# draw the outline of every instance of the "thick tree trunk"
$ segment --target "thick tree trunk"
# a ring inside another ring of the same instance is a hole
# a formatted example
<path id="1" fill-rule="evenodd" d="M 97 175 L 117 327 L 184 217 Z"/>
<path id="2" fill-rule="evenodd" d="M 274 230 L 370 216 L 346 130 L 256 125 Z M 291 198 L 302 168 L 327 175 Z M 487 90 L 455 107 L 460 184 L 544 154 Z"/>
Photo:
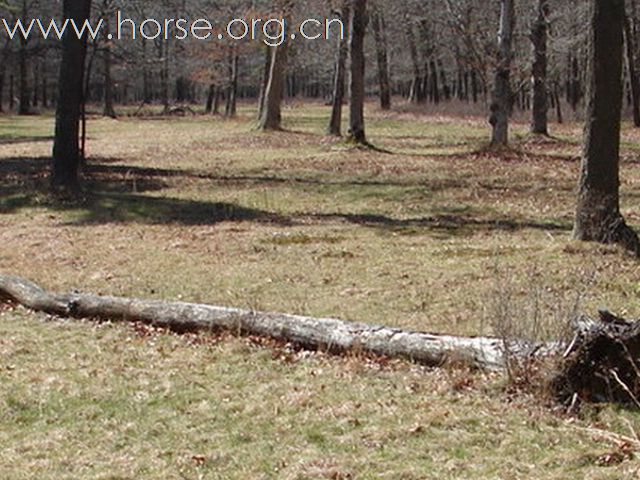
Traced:
<path id="1" fill-rule="evenodd" d="M 623 87 L 622 80 L 623 56 L 624 0 L 592 0 L 590 27 L 588 82 L 588 99 L 582 169 L 574 236 L 578 240 L 620 244 L 640 256 L 640 243 L 636 234 L 626 224 L 619 210 L 619 162 L 620 130 Z"/>
<path id="2" fill-rule="evenodd" d="M 548 61 L 547 56 L 548 26 L 549 4 L 549 0 L 538 0 L 537 7 L 537 18 L 532 29 L 531 38 L 533 49 L 532 78 L 533 96 L 532 127 L 532 134 L 548 135 L 548 97 L 547 74 Z"/>
<path id="3" fill-rule="evenodd" d="M 275 47 L 269 47 L 271 50 L 271 55 L 269 75 L 264 97 L 262 113 L 259 124 L 259 128 L 266 131 L 272 130 L 276 131 L 282 129 L 282 113 L 281 113 L 288 56 L 289 41 L 285 41 L 282 45 Z"/>
<path id="4" fill-rule="evenodd" d="M 264 107 L 266 95 L 267 88 L 269 81 L 271 69 L 271 64 L 272 56 L 271 47 L 265 46 L 265 53 L 264 66 L 261 79 L 259 96 L 258 107 L 258 115 L 257 117 L 259 122 L 261 121 L 264 111 Z"/>
<path id="5" fill-rule="evenodd" d="M 340 39 L 336 60 L 334 82 L 332 100 L 332 108 L 330 120 L 327 131 L 328 135 L 341 136 L 342 113 L 344 101 L 346 82 L 346 72 L 347 60 L 349 52 L 349 45 L 346 37 Z M 350 17 L 350 0 L 343 0 L 340 17 L 343 22 L 347 22 Z"/>
<path id="6" fill-rule="evenodd" d="M 258 335 L 293 343 L 303 348 L 327 350 L 336 353 L 354 352 L 371 354 L 395 358 L 406 358 L 431 366 L 441 366 L 449 361 L 468 364 L 474 367 L 492 370 L 502 369 L 505 365 L 504 341 L 493 338 L 473 338 L 435 335 L 351 322 L 328 318 L 322 319 L 282 314 L 264 313 L 204 305 L 141 300 L 127 298 L 103 297 L 87 294 L 59 294 L 46 292 L 31 282 L 15 277 L 0 275 L 0 300 L 14 301 L 32 310 L 65 317 L 84 318 L 111 321 L 141 322 L 179 332 L 195 332 L 225 331 L 245 335 Z"/>
<path id="7" fill-rule="evenodd" d="M 630 82 L 630 88 L 633 113 L 634 127 L 640 127 L 640 78 L 637 69 L 635 48 L 636 50 L 635 39 L 629 17 L 625 15 L 624 33 L 626 48 L 626 56 Z"/>
<path id="8" fill-rule="evenodd" d="M 365 64 L 364 41 L 366 33 L 366 27 L 368 22 L 367 15 L 367 0 L 352 0 L 352 6 L 350 20 L 350 41 L 349 46 L 351 65 L 350 92 L 350 117 L 349 140 L 352 142 L 363 145 L 367 144 L 365 129 L 364 106 L 366 94 L 365 87 Z"/>
<path id="9" fill-rule="evenodd" d="M 492 127 L 491 146 L 507 146 L 509 137 L 509 118 L 511 110 L 512 95 L 510 81 L 511 73 L 512 53 L 513 33 L 515 25 L 515 19 L 514 0 L 501 0 L 501 10 L 497 67 L 495 73 L 494 86 L 490 108 L 490 116 L 489 121 Z"/>
<path id="10" fill-rule="evenodd" d="M 375 38 L 377 63 L 378 67 L 378 76 L 380 103 L 382 110 L 391 110 L 391 91 L 389 67 L 387 37 L 385 21 L 383 14 L 380 10 L 380 6 L 375 5 L 372 14 L 372 26 Z"/>
<path id="11" fill-rule="evenodd" d="M 62 59 L 60 68 L 54 144 L 53 150 L 51 184 L 54 191 L 69 193 L 76 193 L 79 188 L 79 168 L 80 164 L 79 127 L 84 89 L 84 75 L 87 38 L 78 39 L 76 35 L 67 32 L 62 41 Z M 63 0 L 63 18 L 74 19 L 79 26 L 90 17 L 91 0 Z"/>

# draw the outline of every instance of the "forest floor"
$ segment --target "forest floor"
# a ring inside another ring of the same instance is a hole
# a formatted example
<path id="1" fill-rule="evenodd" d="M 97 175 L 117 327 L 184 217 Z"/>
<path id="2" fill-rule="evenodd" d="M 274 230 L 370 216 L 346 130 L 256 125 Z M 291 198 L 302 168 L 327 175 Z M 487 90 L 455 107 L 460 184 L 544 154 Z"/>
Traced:
<path id="1" fill-rule="evenodd" d="M 554 139 L 530 138 L 525 124 L 515 125 L 512 150 L 486 151 L 487 128 L 482 118 L 369 111 L 369 140 L 386 152 L 355 149 L 323 135 L 326 107 L 300 104 L 285 111 L 287 131 L 268 135 L 252 129 L 252 112 L 244 109 L 234 122 L 205 117 L 89 120 L 87 199 L 81 205 L 53 203 L 46 194 L 46 175 L 51 147 L 52 117 L 0 117 L 0 270 L 34 280 L 45 288 L 194 302 L 347 319 L 441 333 L 507 335 L 547 338 L 561 335 L 574 311 L 593 312 L 600 304 L 631 318 L 640 312 L 639 263 L 615 247 L 583 244 L 570 240 L 582 134 L 579 123 L 553 127 Z M 630 429 L 640 430 L 640 416 L 608 407 L 588 410 L 580 419 L 566 418 L 524 393 L 515 396 L 504 388 L 505 379 L 456 369 L 426 370 L 404 363 L 295 353 L 251 339 L 175 337 L 139 328 L 55 321 L 19 310 L 0 314 L 0 478 L 329 478 L 635 478 L 640 468 L 624 444 L 605 439 L 604 430 L 630 436 Z M 622 209 L 630 224 L 640 228 L 640 133 L 625 125 L 623 134 Z"/>

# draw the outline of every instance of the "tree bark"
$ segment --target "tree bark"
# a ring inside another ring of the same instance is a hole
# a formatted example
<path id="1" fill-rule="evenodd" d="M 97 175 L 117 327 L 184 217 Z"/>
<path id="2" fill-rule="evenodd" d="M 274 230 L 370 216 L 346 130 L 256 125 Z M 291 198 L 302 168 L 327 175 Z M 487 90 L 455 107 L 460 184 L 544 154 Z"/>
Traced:
<path id="1" fill-rule="evenodd" d="M 112 66 L 112 41 L 107 38 L 104 48 L 103 56 L 104 68 L 104 106 L 103 115 L 107 117 L 115 119 L 117 116 L 114 108 Z M 107 19 L 106 24 L 107 28 L 106 29 L 107 34 L 109 34 L 109 23 Z"/>
<path id="2" fill-rule="evenodd" d="M 65 317 L 127 322 L 141 322 L 183 333 L 196 332 L 227 331 L 235 334 L 264 336 L 291 343 L 303 348 L 324 350 L 336 353 L 364 353 L 396 358 L 406 358 L 429 366 L 440 366 L 448 362 L 465 363 L 473 367 L 497 371 L 505 367 L 504 340 L 492 338 L 476 338 L 434 335 L 326 318 L 322 319 L 282 314 L 254 312 L 237 309 L 195 304 L 140 300 L 128 298 L 102 297 L 89 294 L 67 294 L 49 293 L 29 281 L 12 276 L 0 275 L 0 300 L 12 301 L 32 310 Z"/>
<path id="3" fill-rule="evenodd" d="M 588 78 L 588 99 L 583 156 L 574 237 L 580 240 L 620 244 L 640 256 L 640 243 L 635 232 L 626 225 L 619 208 L 619 159 L 621 116 L 623 88 L 622 78 L 623 60 L 624 0 L 593 0 L 591 5 Z"/>
<path id="4" fill-rule="evenodd" d="M 275 47 L 269 47 L 271 50 L 271 56 L 269 74 L 267 85 L 265 91 L 262 114 L 260 119 L 259 128 L 266 131 L 277 131 L 282 129 L 282 113 L 281 113 L 288 56 L 289 41 L 285 41 L 282 45 Z"/>
<path id="5" fill-rule="evenodd" d="M 492 127 L 491 146 L 507 146 L 509 137 L 509 118 L 511 111 L 512 94 L 510 82 L 511 74 L 513 33 L 515 22 L 514 0 L 501 0 L 501 10 L 498 53 L 498 60 L 495 75 L 494 86 L 490 108 L 491 111 L 489 121 Z"/>
<path id="6" fill-rule="evenodd" d="M 389 65 L 388 52 L 387 37 L 385 21 L 383 14 L 380 10 L 379 5 L 375 5 L 372 14 L 372 26 L 375 38 L 377 63 L 378 67 L 378 76 L 380 103 L 382 110 L 391 110 L 391 91 Z"/>
<path id="7" fill-rule="evenodd" d="M 406 36 L 413 68 L 413 77 L 409 97 L 409 103 L 422 103 L 425 99 L 424 92 L 422 88 L 423 80 L 422 74 L 421 74 L 415 37 L 411 20 L 407 19 L 406 22 Z"/>
<path id="8" fill-rule="evenodd" d="M 346 82 L 346 68 L 349 51 L 349 46 L 347 38 L 341 38 L 339 43 L 336 61 L 332 101 L 332 108 L 330 120 L 327 131 L 328 135 L 341 136 L 342 113 L 344 101 Z M 350 0 L 343 0 L 340 16 L 341 20 L 345 23 L 350 17 Z"/>
<path id="9" fill-rule="evenodd" d="M 54 192 L 75 194 L 79 189 L 79 169 L 80 163 L 79 132 L 79 126 L 83 101 L 85 60 L 87 43 L 87 38 L 78 39 L 76 34 L 68 32 L 64 35 L 62 42 L 62 58 L 59 75 L 55 133 L 53 150 L 51 184 Z M 74 19 L 79 26 L 90 17 L 91 0 L 63 0 L 63 18 Z"/>
<path id="10" fill-rule="evenodd" d="M 367 0 L 352 0 L 352 4 L 350 20 L 350 39 L 349 46 L 351 65 L 350 92 L 350 117 L 349 140 L 357 144 L 363 145 L 367 144 L 365 129 L 364 106 L 366 93 L 365 88 L 365 65 L 364 42 L 368 20 L 367 17 Z"/>
<path id="11" fill-rule="evenodd" d="M 235 50 L 231 52 L 229 59 L 229 82 L 226 107 L 225 110 L 225 116 L 228 118 L 235 117 L 237 113 L 237 94 L 238 86 L 239 64 L 239 57 Z"/>
<path id="12" fill-rule="evenodd" d="M 31 107 L 30 103 L 31 99 L 28 88 L 28 76 L 27 53 L 27 42 L 21 36 L 18 55 L 19 67 L 19 83 L 18 85 L 19 89 L 18 96 L 19 94 L 18 115 L 31 115 Z"/>
<path id="13" fill-rule="evenodd" d="M 215 83 L 211 83 L 208 88 L 205 106 L 205 114 L 211 114 L 213 109 L 213 105 L 216 86 Z"/>
<path id="14" fill-rule="evenodd" d="M 531 129 L 533 134 L 548 135 L 548 110 L 549 106 L 547 78 L 548 61 L 547 56 L 548 28 L 549 0 L 538 0 L 537 7 L 537 17 L 532 30 L 531 39 L 533 50 L 532 76 L 533 96 L 532 124 Z"/>
<path id="15" fill-rule="evenodd" d="M 640 80 L 637 69 L 635 48 L 636 50 L 635 39 L 629 17 L 625 14 L 624 33 L 626 48 L 626 56 L 630 82 L 630 87 L 633 115 L 634 127 L 640 127 Z"/>
<path id="16" fill-rule="evenodd" d="M 265 46 L 265 53 L 264 66 L 261 79 L 259 96 L 258 109 L 258 121 L 260 122 L 262 118 L 264 111 L 264 107 L 266 95 L 267 88 L 269 81 L 271 69 L 271 64 L 272 56 L 271 47 Z"/>

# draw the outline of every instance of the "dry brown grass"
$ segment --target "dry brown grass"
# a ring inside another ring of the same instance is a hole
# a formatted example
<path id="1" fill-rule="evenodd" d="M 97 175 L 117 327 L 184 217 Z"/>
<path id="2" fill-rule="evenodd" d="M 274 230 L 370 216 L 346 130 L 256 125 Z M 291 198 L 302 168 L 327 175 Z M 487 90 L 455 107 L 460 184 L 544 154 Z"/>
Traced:
<path id="1" fill-rule="evenodd" d="M 554 128 L 555 139 L 541 141 L 527 136 L 525 124 L 516 124 L 513 150 L 499 153 L 484 150 L 487 132 L 483 119 L 448 115 L 424 116 L 413 111 L 369 112 L 369 139 L 391 153 L 356 150 L 322 136 L 326 111 L 320 106 L 300 106 L 285 113 L 292 131 L 267 135 L 251 130 L 250 110 L 233 123 L 201 117 L 164 120 L 90 120 L 88 187 L 93 189 L 84 205 L 56 205 L 46 197 L 46 161 L 52 118 L 0 118 L 0 263 L 2 271 L 22 275 L 54 290 L 80 289 L 97 293 L 200 302 L 350 319 L 439 332 L 466 334 L 512 332 L 547 338 L 560 332 L 569 307 L 579 294 L 585 311 L 602 305 L 629 317 L 640 311 L 638 263 L 616 248 L 571 242 L 570 235 L 578 170 L 580 126 L 573 124 Z M 632 478 L 634 467 L 625 456 L 619 465 L 599 466 L 616 449 L 547 411 L 525 405 L 535 400 L 521 397 L 509 405 L 499 380 L 456 371 L 428 372 L 403 364 L 382 370 L 359 359 L 291 358 L 233 340 L 200 349 L 171 336 L 141 341 L 128 329 L 54 323 L 14 311 L 0 316 L 0 397 L 7 415 L 0 426 L 0 444 L 10 445 L 0 456 L 0 478 L 350 478 Z M 632 224 L 640 227 L 640 170 L 637 158 L 640 133 L 624 128 L 623 211 Z M 605 429 L 629 434 L 619 412 L 606 409 L 586 419 Z M 624 413 L 636 429 L 638 417 Z"/>

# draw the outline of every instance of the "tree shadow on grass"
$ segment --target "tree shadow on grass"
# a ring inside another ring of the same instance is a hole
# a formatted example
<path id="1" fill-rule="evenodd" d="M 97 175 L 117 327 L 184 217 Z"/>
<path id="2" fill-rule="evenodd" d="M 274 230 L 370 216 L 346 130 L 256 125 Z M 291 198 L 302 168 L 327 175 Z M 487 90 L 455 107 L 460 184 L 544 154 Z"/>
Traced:
<path id="1" fill-rule="evenodd" d="M 246 222 L 273 223 L 281 225 L 288 225 L 292 223 L 286 218 L 276 214 L 256 209 L 243 207 L 232 203 L 214 202 L 208 202 L 162 197 L 154 197 L 143 195 L 116 193 L 98 193 L 90 195 L 85 202 L 78 206 L 70 206 L 58 205 L 56 209 L 65 211 L 72 210 L 78 212 L 78 218 L 67 224 L 74 225 L 83 225 L 117 223 L 171 224 L 188 225 L 211 225 L 223 222 Z"/>
<path id="2" fill-rule="evenodd" d="M 561 232 L 568 232 L 572 230 L 571 222 L 545 221 L 534 221 L 525 219 L 517 220 L 505 218 L 475 218 L 468 215 L 442 214 L 436 214 L 426 217 L 399 219 L 377 214 L 355 214 L 330 213 L 312 215 L 312 218 L 319 220 L 339 220 L 349 223 L 405 235 L 417 235 L 428 232 L 434 232 L 445 233 L 452 236 L 459 236 L 470 235 L 479 231 L 503 231 L 512 232 L 526 229 Z"/>
<path id="3" fill-rule="evenodd" d="M 470 235 L 479 231 L 515 231 L 525 229 L 566 232 L 572 229 L 570 222 L 476 216 L 472 214 L 446 211 L 435 212 L 432 216 L 400 219 L 379 214 L 321 213 L 300 213 L 291 216 L 245 207 L 230 203 L 200 201 L 142 194 L 146 192 L 158 192 L 170 187 L 171 178 L 190 177 L 207 180 L 226 187 L 244 183 L 261 183 L 277 185 L 281 183 L 302 184 L 308 183 L 346 186 L 395 185 L 394 181 L 388 182 L 347 180 L 338 182 L 310 179 L 263 177 L 225 177 L 190 171 L 134 167 L 107 164 L 115 162 L 111 159 L 104 163 L 94 160 L 86 169 L 87 194 L 84 201 L 73 203 L 55 202 L 48 198 L 48 179 L 49 157 L 0 159 L 0 213 L 11 213 L 27 207 L 40 206 L 51 210 L 72 213 L 69 224 L 82 225 L 117 223 L 173 224 L 188 225 L 210 225 L 222 222 L 247 222 L 270 223 L 284 226 L 341 221 L 385 232 L 407 235 L 433 232 L 444 235 Z M 414 185 L 429 188 L 423 181 Z M 441 188 L 457 188 L 455 184 Z"/>
<path id="4" fill-rule="evenodd" d="M 261 222 L 287 225 L 291 223 L 289 219 L 281 215 L 228 203 L 200 201 L 147 195 L 141 195 L 145 192 L 158 192 L 168 187 L 167 178 L 177 173 L 171 170 L 130 168 L 117 166 L 90 165 L 85 169 L 87 192 L 83 199 L 75 202 L 61 202 L 52 200 L 48 195 L 48 171 L 50 159 L 46 157 L 0 159 L 0 213 L 11 213 L 27 207 L 39 206 L 55 211 L 61 211 L 73 214 L 69 225 L 83 225 L 113 223 L 133 223 L 199 225 L 210 225 L 222 222 Z"/>

